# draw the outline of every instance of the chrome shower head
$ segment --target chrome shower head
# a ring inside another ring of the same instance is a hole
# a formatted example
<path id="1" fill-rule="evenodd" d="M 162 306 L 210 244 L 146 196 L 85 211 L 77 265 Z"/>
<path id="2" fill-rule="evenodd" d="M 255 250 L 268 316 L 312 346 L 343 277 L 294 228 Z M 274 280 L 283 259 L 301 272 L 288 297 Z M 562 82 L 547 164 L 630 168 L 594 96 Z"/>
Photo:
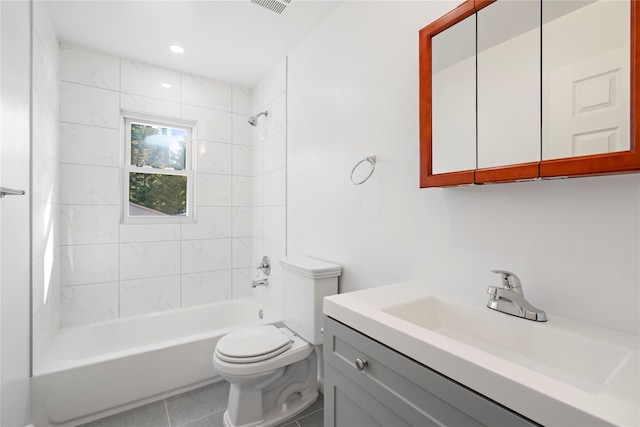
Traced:
<path id="1" fill-rule="evenodd" d="M 266 110 L 262 112 L 261 112 L 254 116 L 252 116 L 248 118 L 248 123 L 253 126 L 257 126 L 258 120 L 258 119 L 261 115 L 268 116 L 268 111 Z"/>

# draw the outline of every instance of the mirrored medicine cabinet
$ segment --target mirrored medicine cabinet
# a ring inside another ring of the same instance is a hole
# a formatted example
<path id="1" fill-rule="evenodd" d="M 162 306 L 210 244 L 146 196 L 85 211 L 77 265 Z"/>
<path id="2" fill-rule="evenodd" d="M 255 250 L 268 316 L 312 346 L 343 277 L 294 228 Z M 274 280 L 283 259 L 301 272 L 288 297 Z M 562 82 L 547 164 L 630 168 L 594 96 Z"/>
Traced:
<path id="1" fill-rule="evenodd" d="M 640 58 L 640 0 L 466 0 L 454 10 L 420 30 L 420 141 L 421 187 L 437 187 L 469 184 L 622 173 L 640 171 L 640 147 L 637 143 L 638 102 L 640 91 L 637 75 Z"/>

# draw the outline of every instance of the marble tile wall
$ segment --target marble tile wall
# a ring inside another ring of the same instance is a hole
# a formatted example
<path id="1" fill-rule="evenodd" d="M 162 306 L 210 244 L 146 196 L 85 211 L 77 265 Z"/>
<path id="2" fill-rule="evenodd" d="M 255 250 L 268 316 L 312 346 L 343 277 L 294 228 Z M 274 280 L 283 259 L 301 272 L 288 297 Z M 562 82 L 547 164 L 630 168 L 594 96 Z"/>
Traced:
<path id="1" fill-rule="evenodd" d="M 254 113 L 267 110 L 268 116 L 259 118 L 258 124 L 253 130 L 253 145 L 249 147 L 238 147 L 244 151 L 240 157 L 242 162 L 247 157 L 252 157 L 253 169 L 252 181 L 253 189 L 253 260 L 257 264 L 264 254 L 269 256 L 272 262 L 272 272 L 270 278 L 270 285 L 268 289 L 259 288 L 254 291 L 257 297 L 265 299 L 270 305 L 280 307 L 282 299 L 282 270 L 278 260 L 286 255 L 286 114 L 286 103 L 287 62 L 285 57 L 254 89 L 253 108 Z"/>
<path id="2" fill-rule="evenodd" d="M 59 44 L 48 14 L 43 2 L 33 2 L 32 50 L 33 72 L 32 78 L 33 94 L 32 157 L 33 164 L 32 179 L 32 321 L 33 370 L 37 368 L 54 338 L 60 323 L 59 228 L 59 146 L 58 131 L 59 109 Z"/>
<path id="3" fill-rule="evenodd" d="M 253 107 L 253 93 L 250 89 L 62 44 L 60 48 L 60 205 L 58 213 L 60 221 L 61 327 L 183 307 L 250 295 L 253 260 L 253 174 L 252 170 L 253 130 L 247 121 Z M 181 224 L 120 224 L 121 180 L 120 160 L 124 146 L 119 133 L 122 110 L 195 121 L 198 139 L 196 187 L 197 223 Z M 172 86 L 165 90 L 159 83 L 168 83 Z"/>

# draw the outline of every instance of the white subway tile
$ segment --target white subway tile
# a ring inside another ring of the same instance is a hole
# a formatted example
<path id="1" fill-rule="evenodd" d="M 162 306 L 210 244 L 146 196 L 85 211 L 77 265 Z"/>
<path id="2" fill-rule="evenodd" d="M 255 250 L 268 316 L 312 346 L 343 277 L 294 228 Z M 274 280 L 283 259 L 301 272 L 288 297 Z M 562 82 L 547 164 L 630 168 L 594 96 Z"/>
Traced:
<path id="1" fill-rule="evenodd" d="M 190 240 L 182 242 L 182 274 L 191 273 L 231 269 L 231 239 L 210 239 L 208 240 Z"/>
<path id="2" fill-rule="evenodd" d="M 286 208 L 283 206 L 278 206 L 274 207 L 264 207 L 264 235 L 265 239 L 283 243 L 285 242 L 286 224 Z"/>
<path id="3" fill-rule="evenodd" d="M 126 93 L 171 101 L 180 102 L 180 72 L 125 59 L 121 59 L 121 91 Z M 170 88 L 165 88 L 160 85 L 164 83 L 169 84 Z"/>
<path id="4" fill-rule="evenodd" d="M 286 116 L 286 95 L 281 95 L 268 105 L 269 116 L 266 121 L 267 130 L 266 133 L 266 137 L 271 137 L 277 135 L 277 134 L 286 130 L 287 123 Z"/>
<path id="5" fill-rule="evenodd" d="M 265 141 L 259 141 L 253 148 L 253 177 L 259 176 L 264 174 L 265 168 L 264 158 L 265 150 Z"/>
<path id="6" fill-rule="evenodd" d="M 120 59 L 116 57 L 94 51 L 62 43 L 60 46 L 60 77 L 64 81 L 97 87 L 105 89 L 116 90 L 120 90 Z"/>
<path id="7" fill-rule="evenodd" d="M 60 164 L 60 202 L 63 204 L 89 204 L 116 205 L 120 203 L 120 181 L 119 168 L 91 166 L 68 164 Z"/>
<path id="8" fill-rule="evenodd" d="M 250 267 L 254 265 L 253 252 L 252 237 L 248 237 L 246 238 L 234 238 L 232 245 L 232 254 L 233 258 L 232 265 L 234 269 L 239 268 L 246 268 Z M 257 261 L 255 263 L 257 266 Z"/>
<path id="9" fill-rule="evenodd" d="M 229 112 L 231 111 L 232 99 L 232 92 L 230 84 L 221 82 L 190 74 L 182 73 L 181 83 L 182 85 L 182 103 L 214 109 Z"/>
<path id="10" fill-rule="evenodd" d="M 252 236 L 253 232 L 253 222 L 252 207 L 232 207 L 232 237 L 248 237 Z"/>
<path id="11" fill-rule="evenodd" d="M 197 121 L 197 138 L 212 141 L 230 143 L 232 142 L 232 113 L 215 110 L 197 106 L 182 104 L 182 119 Z"/>
<path id="12" fill-rule="evenodd" d="M 64 163 L 69 163 L 89 165 L 119 167 L 120 165 L 120 156 L 121 140 L 119 130 L 92 126 L 68 123 L 60 123 L 60 161 Z"/>
<path id="13" fill-rule="evenodd" d="M 119 129 L 120 123 L 119 92 L 118 92 L 62 81 L 60 87 L 61 91 L 60 98 L 60 117 L 61 121 L 66 122 Z"/>
<path id="14" fill-rule="evenodd" d="M 114 244 L 97 244 L 93 245 L 86 245 L 64 246 L 60 246 L 60 281 L 62 286 L 107 282 L 118 280 L 118 245 Z"/>
<path id="15" fill-rule="evenodd" d="M 34 157 L 50 157 L 56 159 L 58 155 L 59 137 L 58 139 L 59 120 L 58 109 L 57 105 L 59 101 L 58 97 L 48 99 L 42 94 L 35 92 L 33 106 L 33 131 L 32 135 L 33 145 L 33 153 Z"/>
<path id="16" fill-rule="evenodd" d="M 120 284 L 120 317 L 130 316 L 150 313 L 173 309 L 180 307 L 180 297 L 181 279 L 179 275 L 122 281 Z"/>
<path id="17" fill-rule="evenodd" d="M 249 88 L 233 85 L 232 90 L 232 112 L 247 115 L 253 115 L 252 109 L 253 107 L 253 90 Z"/>
<path id="18" fill-rule="evenodd" d="M 233 130 L 232 136 L 233 140 L 233 144 L 238 145 L 246 145 L 248 146 L 253 145 L 253 135 L 254 127 L 249 124 L 248 121 L 249 116 L 237 114 L 233 114 L 232 122 Z"/>
<path id="19" fill-rule="evenodd" d="M 197 206 L 230 206 L 232 193 L 231 177 L 227 175 L 221 175 L 205 174 L 199 173 L 197 176 L 197 195 L 196 193 Z"/>
<path id="20" fill-rule="evenodd" d="M 230 207 L 199 207 L 197 214 L 197 223 L 183 224 L 181 226 L 182 240 L 194 240 L 231 237 L 232 212 Z"/>
<path id="21" fill-rule="evenodd" d="M 65 327 L 114 319 L 118 317 L 118 282 L 63 287 L 61 290 L 61 313 L 60 326 Z"/>
<path id="22" fill-rule="evenodd" d="M 198 151 L 197 168 L 200 173 L 206 173 L 230 175 L 232 172 L 232 145 L 226 143 L 222 143 L 200 140 L 198 143 Z"/>
<path id="23" fill-rule="evenodd" d="M 263 239 L 265 238 L 265 232 L 264 215 L 265 207 L 261 206 L 254 206 L 253 209 L 253 236 Z"/>
<path id="24" fill-rule="evenodd" d="M 258 175 L 253 178 L 253 206 L 265 206 L 265 175 Z"/>
<path id="25" fill-rule="evenodd" d="M 61 245 L 74 245 L 118 243 L 118 231 L 120 219 L 120 210 L 119 206 L 80 205 L 63 205 L 59 207 L 59 236 Z"/>
<path id="26" fill-rule="evenodd" d="M 59 191 L 60 185 L 59 179 L 61 166 L 53 157 L 44 157 L 39 154 L 34 153 L 32 162 L 34 171 L 38 172 L 32 175 L 32 187 L 33 185 L 32 196 L 34 201 L 46 203 L 57 203 L 60 195 Z"/>
<path id="27" fill-rule="evenodd" d="M 269 172 L 284 168 L 286 167 L 286 132 L 280 132 L 280 133 L 267 139 L 264 143 L 264 171 Z"/>
<path id="28" fill-rule="evenodd" d="M 121 107 L 123 110 L 148 114 L 172 118 L 180 118 L 180 103 L 161 99 L 153 98 L 146 96 L 125 93 L 121 93 L 120 102 Z"/>
<path id="29" fill-rule="evenodd" d="M 252 155 L 253 151 L 253 147 L 247 146 L 237 145 L 233 145 L 233 165 L 232 167 L 233 175 L 246 176 L 253 176 L 253 160 Z"/>
<path id="30" fill-rule="evenodd" d="M 253 180 L 251 177 L 233 176 L 232 179 L 232 188 L 233 206 L 252 206 L 253 190 Z"/>
<path id="31" fill-rule="evenodd" d="M 181 254 L 179 241 L 168 241 L 164 242 L 124 243 L 120 243 L 120 280 L 126 280 L 175 275 L 180 274 L 180 258 Z"/>
<path id="32" fill-rule="evenodd" d="M 232 275 L 232 296 L 234 299 L 239 298 L 252 297 L 252 288 L 251 284 L 253 279 L 253 274 L 256 269 L 234 269 Z"/>
<path id="33" fill-rule="evenodd" d="M 185 274 L 182 277 L 182 306 L 186 307 L 227 300 L 231 298 L 232 294 L 232 270 L 223 270 L 219 271 L 197 273 Z"/>
<path id="34" fill-rule="evenodd" d="M 266 174 L 264 176 L 264 204 L 267 206 L 283 206 L 286 202 L 286 172 L 283 168 Z"/>
<path id="35" fill-rule="evenodd" d="M 172 241 L 180 240 L 180 224 L 121 224 L 119 228 L 120 243 L 141 242 Z"/>

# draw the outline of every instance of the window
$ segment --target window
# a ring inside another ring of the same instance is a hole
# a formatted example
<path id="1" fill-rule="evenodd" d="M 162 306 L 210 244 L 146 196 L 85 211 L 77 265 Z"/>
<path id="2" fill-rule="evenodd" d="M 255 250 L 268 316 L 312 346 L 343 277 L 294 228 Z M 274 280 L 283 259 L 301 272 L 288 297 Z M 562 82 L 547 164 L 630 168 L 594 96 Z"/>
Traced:
<path id="1" fill-rule="evenodd" d="M 124 118 L 125 157 L 123 183 L 124 183 L 123 222 L 179 222 L 192 221 L 194 217 L 193 202 L 194 198 L 193 143 L 193 125 L 172 120 L 150 119 L 129 116 Z"/>

